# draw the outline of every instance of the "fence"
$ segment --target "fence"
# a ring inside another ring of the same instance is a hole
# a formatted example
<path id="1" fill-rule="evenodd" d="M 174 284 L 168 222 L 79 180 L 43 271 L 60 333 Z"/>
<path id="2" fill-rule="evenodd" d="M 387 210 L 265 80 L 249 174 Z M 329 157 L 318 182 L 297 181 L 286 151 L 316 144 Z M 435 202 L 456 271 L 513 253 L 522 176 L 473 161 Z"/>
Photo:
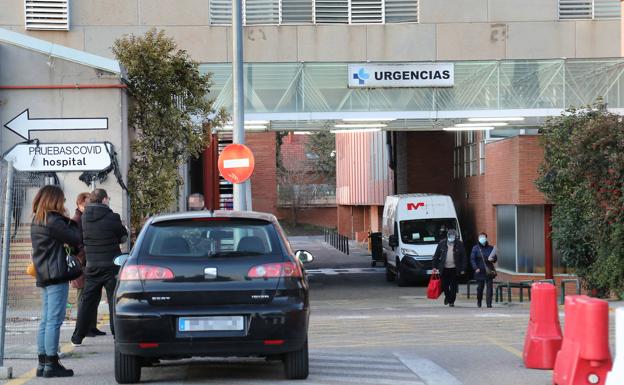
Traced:
<path id="1" fill-rule="evenodd" d="M 349 238 L 345 236 L 341 235 L 335 231 L 326 229 L 324 229 L 324 241 L 340 251 L 348 255 L 350 254 L 349 247 Z"/>
<path id="2" fill-rule="evenodd" d="M 31 260 L 32 248 L 30 237 L 31 206 L 34 196 L 39 188 L 47 184 L 59 184 L 54 174 L 48 175 L 36 173 L 12 171 L 13 178 L 9 178 L 9 164 L 5 161 L 0 159 L 0 199 L 2 242 L 6 242 L 6 255 L 3 251 L 3 268 L 6 273 L 6 280 L 0 283 L 6 295 L 6 306 L 4 314 L 6 321 L 5 327 L 0 331 L 4 338 L 0 337 L 0 367 L 3 359 L 26 358 L 36 357 L 36 335 L 40 318 L 41 299 L 39 291 L 35 283 L 35 279 L 26 274 L 26 269 Z M 75 290 L 70 290 L 67 319 L 73 309 L 76 295 Z M 68 339 L 67 335 L 73 330 L 73 325 L 65 323 L 62 330 L 64 340 Z"/>

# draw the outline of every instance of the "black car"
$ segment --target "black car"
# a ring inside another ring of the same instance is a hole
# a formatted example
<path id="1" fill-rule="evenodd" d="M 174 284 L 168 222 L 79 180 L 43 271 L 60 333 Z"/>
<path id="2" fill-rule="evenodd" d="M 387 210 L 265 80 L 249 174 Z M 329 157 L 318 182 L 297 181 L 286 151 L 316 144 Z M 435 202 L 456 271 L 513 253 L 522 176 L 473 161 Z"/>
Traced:
<path id="1" fill-rule="evenodd" d="M 134 383 L 140 381 L 141 367 L 166 359 L 213 356 L 241 357 L 256 356 L 283 360 L 286 377 L 290 379 L 305 379 L 308 375 L 308 350 L 307 335 L 309 316 L 309 290 L 302 262 L 312 261 L 312 255 L 305 251 L 293 252 L 276 218 L 270 214 L 224 211 L 202 211 L 159 216 L 150 219 L 143 228 L 131 253 L 117 258 L 116 263 L 122 266 L 115 294 L 114 318 L 115 336 L 115 376 L 118 383 Z"/>

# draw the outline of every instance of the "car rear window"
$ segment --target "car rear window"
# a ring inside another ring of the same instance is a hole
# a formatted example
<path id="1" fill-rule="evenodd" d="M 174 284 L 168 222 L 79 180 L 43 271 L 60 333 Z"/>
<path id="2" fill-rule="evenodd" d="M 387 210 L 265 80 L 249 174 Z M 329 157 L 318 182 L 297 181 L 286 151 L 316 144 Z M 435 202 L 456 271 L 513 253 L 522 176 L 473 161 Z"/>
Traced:
<path id="1" fill-rule="evenodd" d="M 141 257 L 183 257 L 208 258 L 267 255 L 281 253 L 280 247 L 275 228 L 270 222 L 259 220 L 248 220 L 220 218 L 203 218 L 199 219 L 167 221 L 153 224 L 148 228 L 139 252 Z"/>

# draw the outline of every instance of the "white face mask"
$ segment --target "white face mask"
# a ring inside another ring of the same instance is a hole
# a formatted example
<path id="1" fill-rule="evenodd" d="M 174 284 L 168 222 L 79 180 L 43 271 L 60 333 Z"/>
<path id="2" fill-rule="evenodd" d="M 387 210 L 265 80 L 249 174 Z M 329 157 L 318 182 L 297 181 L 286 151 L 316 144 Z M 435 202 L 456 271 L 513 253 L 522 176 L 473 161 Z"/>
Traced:
<path id="1" fill-rule="evenodd" d="M 453 243 L 455 241 L 456 237 L 454 236 L 449 236 L 447 239 L 449 243 Z"/>

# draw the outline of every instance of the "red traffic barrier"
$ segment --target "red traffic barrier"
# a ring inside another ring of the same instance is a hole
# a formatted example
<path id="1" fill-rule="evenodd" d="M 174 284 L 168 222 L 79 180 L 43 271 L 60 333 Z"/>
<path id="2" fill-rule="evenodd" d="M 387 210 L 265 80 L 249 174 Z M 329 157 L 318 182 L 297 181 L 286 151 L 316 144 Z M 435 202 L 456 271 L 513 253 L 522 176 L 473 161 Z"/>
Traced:
<path id="1" fill-rule="evenodd" d="M 555 286 L 549 283 L 538 282 L 532 285 L 531 291 L 532 297 L 530 311 L 530 318 L 524 345 L 523 359 L 525 367 L 535 369 L 553 369 L 557 354 L 561 347 L 563 340 L 558 314 L 556 290 Z"/>
<path id="2" fill-rule="evenodd" d="M 605 385 L 606 377 L 612 366 L 612 359 L 608 342 L 609 309 L 606 301 L 584 296 L 567 296 L 565 302 L 565 326 L 562 347 L 557 356 L 553 373 L 553 385 L 581 385 L 594 384 Z"/>

